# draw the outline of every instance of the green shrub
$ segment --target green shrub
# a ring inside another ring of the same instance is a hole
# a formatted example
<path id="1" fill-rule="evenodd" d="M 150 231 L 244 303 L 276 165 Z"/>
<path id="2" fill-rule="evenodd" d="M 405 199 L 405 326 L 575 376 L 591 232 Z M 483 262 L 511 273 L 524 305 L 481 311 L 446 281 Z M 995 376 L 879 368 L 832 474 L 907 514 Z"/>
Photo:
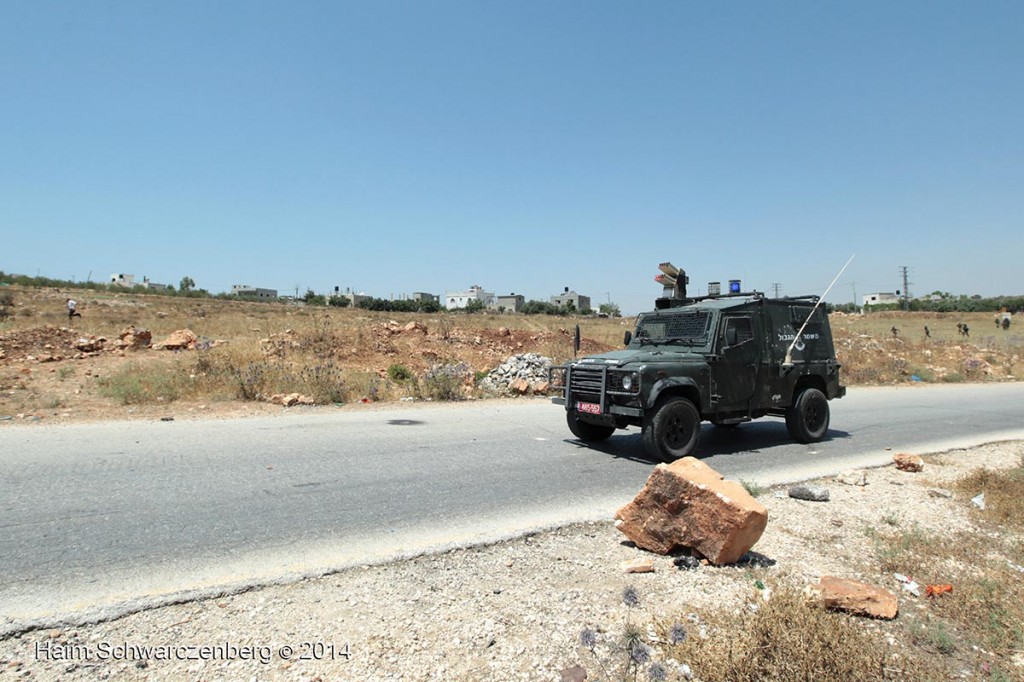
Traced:
<path id="1" fill-rule="evenodd" d="M 397 383 L 405 383 L 414 378 L 414 374 L 409 368 L 402 364 L 393 364 L 388 367 L 387 374 L 391 380 Z"/>

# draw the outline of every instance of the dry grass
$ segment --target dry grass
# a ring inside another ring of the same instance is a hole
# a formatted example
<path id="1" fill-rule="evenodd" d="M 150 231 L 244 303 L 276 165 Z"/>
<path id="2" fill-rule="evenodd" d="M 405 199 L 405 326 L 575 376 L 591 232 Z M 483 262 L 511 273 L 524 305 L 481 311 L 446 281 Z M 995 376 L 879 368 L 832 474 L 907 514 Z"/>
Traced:
<path id="1" fill-rule="evenodd" d="M 572 358 L 572 329 L 580 324 L 585 355 L 621 347 L 623 332 L 632 327 L 632 319 L 446 313 L 434 314 L 372 312 L 357 309 L 311 308 L 290 304 L 191 299 L 91 291 L 78 305 L 83 317 L 74 321 L 74 334 L 115 338 L 128 324 L 151 331 L 156 342 L 178 329 L 191 329 L 205 346 L 219 339 L 228 344 L 171 360 L 152 350 L 137 354 L 118 365 L 103 366 L 103 383 L 67 379 L 66 373 L 49 386 L 41 369 L 22 375 L 0 359 L 0 386 L 14 386 L 0 397 L 0 412 L 31 412 L 93 400 L 96 412 L 114 406 L 194 401 L 204 404 L 253 401 L 276 393 L 303 393 L 322 403 L 428 397 L 435 392 L 427 384 L 427 375 L 434 366 L 466 363 L 470 377 L 491 370 L 516 353 L 535 352 L 561 363 Z M 864 316 L 833 315 L 837 352 L 846 385 L 903 383 L 913 379 L 941 382 L 1004 380 L 1019 373 L 1024 341 L 1016 332 L 988 328 L 988 314 L 958 315 L 884 313 Z M 0 322 L 0 333 L 66 326 L 63 291 L 9 287 L 12 314 Z M 393 333 L 411 321 L 427 327 L 427 335 Z M 389 366 L 403 364 L 413 376 L 398 381 L 388 375 Z M 970 341 L 957 335 L 956 323 L 967 322 L 973 330 Z M 475 394 L 471 378 L 464 383 L 459 395 Z M 923 325 L 928 324 L 932 337 L 924 338 Z M 897 338 L 890 333 L 893 325 L 901 331 Z"/>
<path id="2" fill-rule="evenodd" d="M 667 653 L 676 659 L 699 662 L 694 671 L 704 682 L 770 681 L 777 682 L 804 682 L 810 680 L 842 680 L 848 682 L 865 682 L 879 680 L 921 680 L 942 678 L 942 669 L 920 653 L 896 650 L 887 643 L 882 632 L 863 621 L 826 611 L 809 603 L 798 591 L 782 589 L 771 596 L 770 600 L 758 604 L 757 610 L 728 614 L 717 612 L 706 616 L 713 625 L 705 630 L 706 637 L 689 635 L 682 644 L 671 646 Z"/>

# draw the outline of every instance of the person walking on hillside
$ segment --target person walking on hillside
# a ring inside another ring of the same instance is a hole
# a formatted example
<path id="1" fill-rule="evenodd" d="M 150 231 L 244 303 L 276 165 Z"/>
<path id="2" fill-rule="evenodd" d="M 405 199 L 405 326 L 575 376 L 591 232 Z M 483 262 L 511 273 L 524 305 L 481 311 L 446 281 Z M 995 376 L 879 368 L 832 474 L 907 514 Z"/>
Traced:
<path id="1" fill-rule="evenodd" d="M 76 301 L 70 298 L 67 298 L 66 302 L 68 313 L 68 318 L 70 323 L 75 316 L 81 318 L 81 314 L 76 311 L 77 305 Z"/>

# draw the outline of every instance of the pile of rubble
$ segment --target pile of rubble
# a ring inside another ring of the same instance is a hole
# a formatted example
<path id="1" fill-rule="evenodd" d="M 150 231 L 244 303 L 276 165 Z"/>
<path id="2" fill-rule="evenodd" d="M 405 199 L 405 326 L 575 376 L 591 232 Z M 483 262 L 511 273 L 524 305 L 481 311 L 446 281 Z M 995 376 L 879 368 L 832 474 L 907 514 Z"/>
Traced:
<path id="1" fill-rule="evenodd" d="M 551 359 L 536 353 L 527 353 L 513 356 L 492 371 L 480 382 L 480 386 L 483 390 L 503 395 L 543 394 L 549 390 L 548 371 L 552 365 Z"/>
<path id="2" fill-rule="evenodd" d="M 75 350 L 75 345 L 79 337 L 77 333 L 66 327 L 46 326 L 8 332 L 0 336 L 0 359 L 17 360 L 35 360 L 41 358 L 63 359 L 66 354 L 73 354 Z"/>

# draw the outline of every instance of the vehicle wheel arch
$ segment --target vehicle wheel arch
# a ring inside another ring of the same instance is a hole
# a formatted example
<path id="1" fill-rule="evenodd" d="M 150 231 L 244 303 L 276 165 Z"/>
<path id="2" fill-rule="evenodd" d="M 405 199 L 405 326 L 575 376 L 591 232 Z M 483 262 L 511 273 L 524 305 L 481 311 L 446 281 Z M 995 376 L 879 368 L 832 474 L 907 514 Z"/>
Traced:
<path id="1" fill-rule="evenodd" d="M 649 397 L 649 401 L 653 412 L 662 404 L 675 397 L 682 397 L 691 400 L 703 420 L 703 413 L 700 389 L 692 379 L 684 378 L 668 379 L 661 380 L 654 385 Z"/>
<path id="2" fill-rule="evenodd" d="M 820 391 L 827 396 L 827 386 L 823 377 L 816 375 L 809 374 L 800 376 L 796 382 L 789 400 L 789 405 L 794 402 L 802 391 L 808 388 L 814 388 Z"/>

